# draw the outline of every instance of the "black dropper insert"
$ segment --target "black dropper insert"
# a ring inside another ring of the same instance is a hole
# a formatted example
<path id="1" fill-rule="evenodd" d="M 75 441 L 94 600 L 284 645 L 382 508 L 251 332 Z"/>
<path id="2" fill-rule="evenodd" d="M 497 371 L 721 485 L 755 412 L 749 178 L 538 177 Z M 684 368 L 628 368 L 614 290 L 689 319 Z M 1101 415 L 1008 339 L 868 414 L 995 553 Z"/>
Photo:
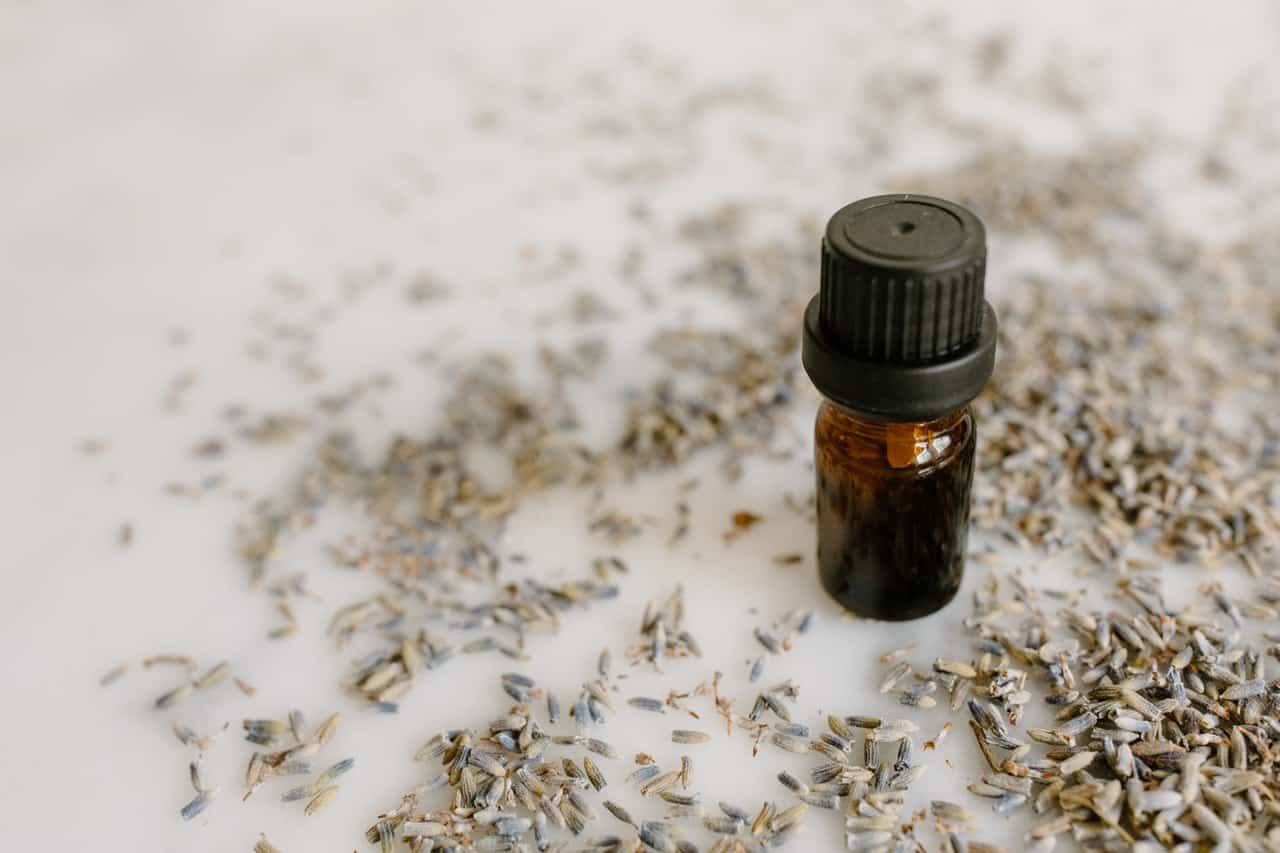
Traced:
<path id="1" fill-rule="evenodd" d="M 958 204 L 925 195 L 897 194 L 867 198 L 842 208 L 830 219 L 822 245 L 821 288 L 805 310 L 802 361 L 817 389 L 834 401 L 856 411 L 886 420 L 915 421 L 932 419 L 962 407 L 976 397 L 993 371 L 996 340 L 996 317 L 984 300 L 985 230 L 979 218 Z"/>

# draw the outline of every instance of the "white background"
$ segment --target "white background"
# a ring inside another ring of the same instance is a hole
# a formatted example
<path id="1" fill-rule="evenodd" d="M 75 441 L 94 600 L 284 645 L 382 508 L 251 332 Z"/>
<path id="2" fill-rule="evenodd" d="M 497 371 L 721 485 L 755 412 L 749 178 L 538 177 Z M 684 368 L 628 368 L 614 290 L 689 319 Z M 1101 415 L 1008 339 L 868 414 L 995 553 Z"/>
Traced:
<path id="1" fill-rule="evenodd" d="M 963 156 L 930 128 L 893 138 L 889 157 L 861 169 L 850 116 L 875 123 L 856 83 L 870 73 L 948 66 L 986 32 L 1011 35 L 1010 86 L 995 93 L 962 86 L 947 95 L 953 110 L 1038 146 L 1069 148 L 1084 129 L 1013 94 L 1060 60 L 1090 100 L 1089 126 L 1124 133 L 1151 126 L 1193 140 L 1217 120 L 1227 90 L 1271 86 L 1280 15 L 1271 4 L 1016 4 L 947 5 L 754 2 L 636 4 L 5 2 L 0 3 L 0 486 L 3 546 L 0 840 L 6 849 L 195 851 L 248 850 L 263 830 L 285 852 L 363 848 L 362 830 L 424 772 L 407 758 L 438 727 L 482 723 L 505 706 L 495 675 L 512 666 L 493 656 L 446 668 L 406 700 L 398 718 L 374 717 L 336 689 L 347 663 L 324 636 L 324 623 L 350 584 L 305 544 L 283 557 L 282 570 L 308 572 L 327 601 L 303 612 L 303 631 L 283 644 L 264 639 L 277 619 L 265 597 L 248 591 L 231 532 L 245 505 L 231 492 L 275 493 L 287 483 L 315 432 L 283 452 L 240 448 L 223 464 L 192 461 L 191 444 L 225 429 L 226 404 L 282 410 L 380 372 L 397 384 L 348 420 L 374 448 L 392 429 L 428 430 L 438 389 L 414 355 L 431 346 L 461 353 L 496 345 L 526 353 L 554 335 L 571 290 L 595 289 L 623 311 L 635 301 L 612 280 L 623 248 L 638 240 L 649 253 L 661 309 L 606 329 L 614 354 L 583 398 L 591 428 L 605 438 L 617 427 L 625 391 L 644 382 L 643 340 L 657 323 L 677 318 L 716 324 L 719 309 L 707 296 L 678 294 L 662 274 L 682 263 L 665 239 L 682 217 L 727 201 L 823 216 L 900 170 L 936 171 Z M 688 545 L 673 553 L 660 543 L 672 523 L 672 478 L 649 478 L 606 499 L 628 513 L 651 516 L 659 532 L 620 550 L 635 567 L 619 601 L 569 619 L 561 636 L 534 641 L 535 662 L 518 667 L 569 697 L 606 644 L 619 660 L 645 600 L 684 580 L 705 660 L 671 667 L 663 680 L 636 670 L 623 693 L 692 686 L 718 668 L 745 698 L 745 661 L 756 653 L 748 630 L 794 606 L 819 608 L 819 627 L 786 658 L 771 661 L 766 682 L 796 677 L 809 724 L 822 713 L 898 713 L 876 690 L 876 653 L 915 640 L 919 665 L 954 641 L 966 600 L 923 622 L 891 627 L 846 622 L 820 595 L 811 564 L 779 570 L 770 555 L 811 549 L 812 530 L 782 507 L 783 493 L 805 494 L 810 473 L 800 458 L 726 487 L 705 463 Z M 313 720 L 341 708 L 349 721 L 326 757 L 358 759 L 339 797 L 315 818 L 276 800 L 279 783 L 241 805 L 238 785 L 249 748 L 230 731 L 207 758 L 206 774 L 224 793 L 201 819 L 182 824 L 188 754 L 167 729 L 174 718 L 204 730 L 244 716 L 279 716 L 297 706 Z M 583 496 L 563 493 L 518 516 L 509 543 L 546 576 L 577 577 L 605 546 L 582 529 Z M 173 673 L 135 670 L 107 690 L 96 679 L 117 662 L 165 651 L 230 662 L 260 692 L 248 701 L 230 687 L 169 714 L 151 711 L 150 700 L 177 682 Z M 721 737 L 695 751 L 699 789 L 746 804 L 784 795 L 771 774 L 808 762 L 749 756 L 745 740 Z M 326 378 L 301 387 L 278 345 L 264 364 L 246 356 L 255 311 L 298 320 L 325 304 L 338 310 L 313 349 Z M 984 808 L 961 790 L 979 768 L 961 717 L 912 797 L 918 807 L 939 795 Z M 688 94 L 719 84 L 764 85 L 779 101 L 774 111 L 728 108 L 685 129 L 667 127 Z M 667 763 L 679 753 L 663 736 L 676 721 L 623 710 L 602 733 L 626 753 L 645 748 Z M 692 159 L 678 175 L 627 185 L 594 178 L 593 166 L 653 149 L 658 159 L 679 160 L 687 144 Z M 579 142 L 582 125 L 605 114 L 665 127 L 612 149 Z M 538 282 L 521 251 L 577 245 L 584 264 L 563 280 Z M 451 300 L 407 308 L 402 288 L 420 271 L 451 286 Z M 221 491 L 199 501 L 165 495 L 164 485 L 225 473 Z M 841 835 L 834 818 L 812 816 L 801 849 L 837 849 Z M 163 409 L 165 384 L 186 368 L 200 372 L 181 414 Z M 740 507 L 766 516 L 759 528 L 728 546 L 719 536 Z M 386 283 L 351 301 L 342 285 L 382 264 Z M 299 307 L 269 284 L 282 275 L 307 283 L 312 296 Z M 655 209 L 660 227 L 638 233 L 626 210 L 640 198 Z M 1016 840 L 1020 828 L 984 815 L 981 837 Z M 111 442 L 103 456 L 86 459 L 75 447 L 90 436 Z M 127 520 L 137 529 L 133 547 L 120 549 L 115 532 Z M 928 38 L 914 28 L 933 13 L 944 23 Z M 945 716 L 915 714 L 928 738 Z M 1050 585 L 1070 561 L 1037 567 Z M 607 764 L 616 794 L 627 761 Z M 1038 565 L 1035 555 L 1010 555 L 1010 565 Z M 590 96 L 592 74 L 614 87 Z"/>

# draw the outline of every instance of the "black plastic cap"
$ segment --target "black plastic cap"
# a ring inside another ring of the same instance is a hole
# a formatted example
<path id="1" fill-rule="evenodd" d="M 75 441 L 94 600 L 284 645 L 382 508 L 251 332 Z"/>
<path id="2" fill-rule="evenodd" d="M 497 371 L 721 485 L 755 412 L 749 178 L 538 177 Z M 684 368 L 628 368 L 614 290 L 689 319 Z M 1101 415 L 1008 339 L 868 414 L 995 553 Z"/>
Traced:
<path id="1" fill-rule="evenodd" d="M 919 420 L 937 417 L 965 405 L 979 393 L 994 368 L 996 319 L 983 297 L 986 260 L 985 230 L 979 218 L 958 204 L 923 195 L 896 194 L 863 199 L 840 210 L 831 219 L 823 242 L 820 291 L 804 314 L 803 364 L 818 389 L 827 397 L 854 410 L 891 420 Z"/>

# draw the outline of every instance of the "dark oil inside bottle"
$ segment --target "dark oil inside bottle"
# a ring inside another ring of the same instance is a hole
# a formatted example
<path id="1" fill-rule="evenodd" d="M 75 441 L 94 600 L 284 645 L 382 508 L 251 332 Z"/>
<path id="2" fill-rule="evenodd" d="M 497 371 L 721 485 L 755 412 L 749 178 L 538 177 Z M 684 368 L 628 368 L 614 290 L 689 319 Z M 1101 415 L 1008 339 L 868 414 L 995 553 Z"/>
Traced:
<path id="1" fill-rule="evenodd" d="M 884 620 L 906 620 L 928 615 L 945 606 L 960 589 L 966 545 L 975 443 L 973 419 L 967 408 L 934 421 L 913 424 L 874 422 L 827 401 L 818 414 L 815 439 L 817 483 L 818 565 L 823 586 L 839 603 L 859 616 Z"/>

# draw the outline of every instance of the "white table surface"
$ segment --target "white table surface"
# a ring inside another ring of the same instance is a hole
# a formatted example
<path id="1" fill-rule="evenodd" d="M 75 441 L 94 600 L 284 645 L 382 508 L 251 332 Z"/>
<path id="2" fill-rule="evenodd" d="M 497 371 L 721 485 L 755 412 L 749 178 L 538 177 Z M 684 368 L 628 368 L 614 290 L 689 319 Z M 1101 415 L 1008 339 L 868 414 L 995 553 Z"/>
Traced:
<path id="1" fill-rule="evenodd" d="M 1227 88 L 1270 85 L 1280 15 L 1267 3 L 1216 4 L 1194 13 L 1180 4 L 990 4 L 959 14 L 954 4 L 600 3 L 63 3 L 7 0 L 0 4 L 0 502 L 5 590 L 0 599 L 5 747 L 0 795 L 0 846 L 7 850 L 248 851 L 261 831 L 285 852 L 363 849 L 362 830 L 423 774 L 408 757 L 437 728 L 482 723 L 506 706 L 495 676 L 512 665 L 496 655 L 445 668 L 405 699 L 398 717 L 374 716 L 338 690 L 350 656 L 335 653 L 323 625 L 350 585 L 311 541 L 285 554 L 280 570 L 307 572 L 326 601 L 303 609 L 300 635 L 275 644 L 264 633 L 278 621 L 266 597 L 248 590 L 231 534 L 244 508 L 232 487 L 268 494 L 287 484 L 314 434 L 284 450 L 238 449 L 224 464 L 193 461 L 190 445 L 222 430 L 226 404 L 283 409 L 380 372 L 397 384 L 347 420 L 373 447 L 394 429 L 429 431 L 438 387 L 414 355 L 442 344 L 460 354 L 496 345 L 523 354 L 556 335 L 571 290 L 593 289 L 622 309 L 635 302 L 612 278 L 627 243 L 643 238 L 662 305 L 606 329 L 613 353 L 583 403 L 595 434 L 616 430 L 625 393 L 645 378 L 644 338 L 664 321 L 720 322 L 712 297 L 677 293 L 661 274 L 683 262 L 669 236 L 682 217 L 728 202 L 823 217 L 900 171 L 938 169 L 963 155 L 932 128 L 897 136 L 886 159 L 855 163 L 851 116 L 867 117 L 857 81 L 872 73 L 942 67 L 986 32 L 1009 32 L 1014 56 L 998 97 L 961 84 L 944 95 L 953 109 L 1037 145 L 1069 146 L 1083 130 L 1012 93 L 1057 61 L 1084 70 L 1092 127 L 1124 132 L 1153 125 L 1192 138 L 1216 119 Z M 878 652 L 916 641 L 919 664 L 957 640 L 968 596 L 933 618 L 899 627 L 846 621 L 819 591 L 811 564 L 780 570 L 771 555 L 811 548 L 812 530 L 781 502 L 810 488 L 806 464 L 752 467 L 742 484 L 723 484 L 705 460 L 688 542 L 672 551 L 652 535 L 617 549 L 635 567 L 619 600 L 568 618 L 560 636 L 535 638 L 525 671 L 568 696 L 607 644 L 619 660 L 644 602 L 683 581 L 705 658 L 625 681 L 632 693 L 696 684 L 718 668 L 744 697 L 752 628 L 792 607 L 817 607 L 819 624 L 790 655 L 772 661 L 765 680 L 798 679 L 805 723 L 827 712 L 906 714 L 876 692 Z M 181 822 L 190 752 L 168 730 L 177 719 L 202 731 L 245 716 L 280 716 L 296 706 L 314 720 L 341 709 L 348 721 L 325 755 L 358 759 L 337 800 L 311 819 L 266 790 L 244 805 L 237 796 L 250 747 L 230 731 L 207 757 L 205 775 L 225 792 L 199 820 Z M 541 576 L 581 576 L 591 555 L 611 550 L 582 529 L 583 494 L 559 492 L 518 514 L 508 540 Z M 136 668 L 107 690 L 96 679 L 114 664 L 162 651 L 224 660 L 260 690 L 250 701 L 229 686 L 170 713 L 149 706 L 174 674 Z M 699 786 L 711 797 L 750 803 L 783 795 L 772 773 L 808 764 L 767 753 L 754 761 L 740 736 L 695 748 Z M 617 147 L 579 141 L 583 122 L 606 115 L 670 122 L 689 95 L 719 82 L 767 88 L 777 109 L 729 108 Z M 300 386 L 278 346 L 265 363 L 245 356 L 255 311 L 298 317 L 326 303 L 343 307 L 316 343 L 324 380 Z M 911 798 L 916 807 L 942 795 L 984 809 L 961 789 L 980 771 L 976 751 L 960 717 Z M 663 736 L 676 721 L 622 710 L 604 731 L 625 755 L 644 748 L 667 762 L 679 753 Z M 623 186 L 593 177 L 592 168 L 646 152 L 674 159 L 679 141 L 696 152 L 680 175 Z M 607 501 L 669 529 L 676 475 L 643 478 Z M 520 252 L 581 246 L 581 272 L 555 281 L 530 283 Z M 408 309 L 402 289 L 420 271 L 449 284 L 451 299 Z M 797 849 L 839 849 L 842 834 L 834 817 L 814 814 Z M 230 481 L 201 501 L 172 497 L 163 488 L 215 471 Z M 162 407 L 165 385 L 183 369 L 199 371 L 179 414 Z M 720 536 L 737 508 L 757 510 L 766 521 L 730 545 Z M 388 282 L 346 304 L 342 283 L 382 265 Z M 1023 824 L 984 815 L 980 837 L 1016 844 Z M 312 296 L 299 308 L 270 286 L 281 275 L 307 283 Z M 655 210 L 656 230 L 640 236 L 626 211 L 638 199 Z M 1049 583 L 1071 564 L 1018 554 L 1010 565 L 1036 565 Z M 88 459 L 75 448 L 90 436 L 110 441 L 104 454 Z M 942 35 L 909 35 L 930 14 L 942 21 Z M 947 715 L 912 713 L 929 738 Z M 132 547 L 118 547 L 116 531 L 127 520 L 137 531 Z M 588 95 L 591 74 L 614 85 L 613 93 Z M 606 763 L 619 791 L 624 761 Z M 796 428 L 804 436 L 811 413 L 801 405 Z M 649 71 L 627 58 L 647 49 Z"/>

